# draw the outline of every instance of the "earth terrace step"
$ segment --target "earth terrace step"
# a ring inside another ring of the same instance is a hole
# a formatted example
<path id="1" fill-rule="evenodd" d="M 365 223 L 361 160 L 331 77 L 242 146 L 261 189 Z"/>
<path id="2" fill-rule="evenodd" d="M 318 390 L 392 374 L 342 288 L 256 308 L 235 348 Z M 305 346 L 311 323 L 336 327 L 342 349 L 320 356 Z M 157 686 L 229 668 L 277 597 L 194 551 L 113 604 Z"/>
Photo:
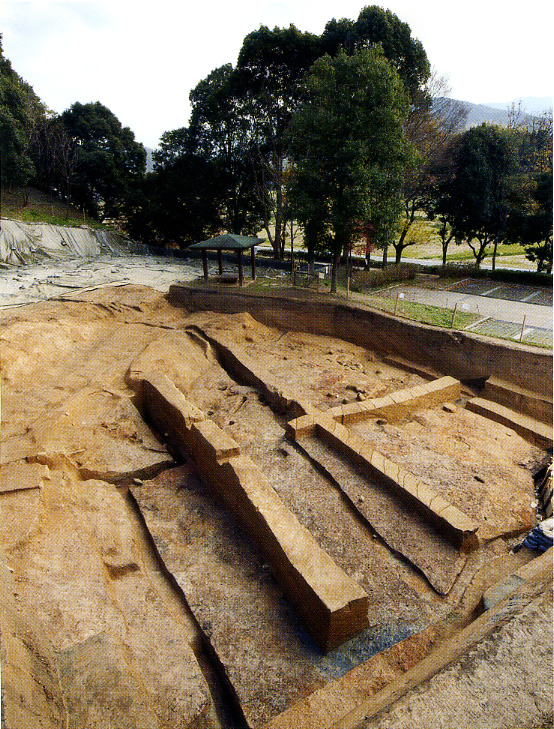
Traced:
<path id="1" fill-rule="evenodd" d="M 395 492 L 399 497 L 411 504 L 428 519 L 457 546 L 464 551 L 471 551 L 478 546 L 477 525 L 474 521 L 398 464 L 388 459 L 381 453 L 367 444 L 345 427 L 331 418 L 323 415 L 318 417 L 315 427 L 317 435 L 364 470 L 376 482 Z"/>
<path id="2" fill-rule="evenodd" d="M 548 449 L 552 449 L 553 445 L 553 431 L 552 427 L 532 417 L 514 411 L 498 403 L 486 400 L 482 398 L 477 397 L 467 401 L 466 408 L 469 410 L 506 426 L 515 431 L 525 439 L 541 448 Z"/>
<path id="3" fill-rule="evenodd" d="M 415 407 L 430 407 L 441 403 L 459 398 L 461 394 L 461 383 L 452 377 L 446 376 L 417 386 L 397 391 L 383 397 L 359 402 L 355 402 L 329 409 L 325 413 L 344 425 L 349 423 L 358 422 L 367 418 L 385 416 L 395 418 L 406 417 Z"/>
<path id="4" fill-rule="evenodd" d="M 265 555 L 285 593 L 305 622 L 308 629 L 321 648 L 326 651 L 336 647 L 368 627 L 368 597 L 363 589 L 343 571 L 319 545 L 282 502 L 261 471 L 251 459 L 240 454 L 239 445 L 212 421 L 203 419 L 201 414 L 165 376 L 146 376 L 142 384 L 143 408 L 159 432 L 164 433 L 180 456 L 191 455 L 198 470 L 205 482 L 223 501 Z"/>
<path id="5" fill-rule="evenodd" d="M 226 341 L 224 337 L 206 333 L 201 327 L 195 325 L 191 327 L 187 327 L 187 331 L 198 334 L 211 344 L 222 360 L 225 368 L 233 377 L 249 384 L 259 391 L 273 410 L 295 416 L 301 416 L 314 410 L 310 404 L 299 399 L 274 381 L 270 373 L 262 366 L 245 352 L 233 350 L 230 343 Z"/>
<path id="6" fill-rule="evenodd" d="M 485 398 L 537 419 L 544 423 L 548 424 L 552 422 L 553 402 L 551 394 L 545 393 L 540 394 L 507 382 L 505 382 L 495 377 L 491 377 L 486 381 L 483 393 Z"/>

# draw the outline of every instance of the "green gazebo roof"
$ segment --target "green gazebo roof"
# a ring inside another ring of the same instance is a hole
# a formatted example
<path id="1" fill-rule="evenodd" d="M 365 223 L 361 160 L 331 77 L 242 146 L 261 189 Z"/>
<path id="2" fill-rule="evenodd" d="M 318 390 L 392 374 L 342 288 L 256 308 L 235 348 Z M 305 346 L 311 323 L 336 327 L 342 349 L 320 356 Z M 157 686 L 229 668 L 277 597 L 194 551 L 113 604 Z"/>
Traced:
<path id="1" fill-rule="evenodd" d="M 190 249 L 211 250 L 246 250 L 265 242 L 264 240 L 256 237 L 231 234 L 224 234 L 210 239 L 193 244 L 189 247 Z"/>

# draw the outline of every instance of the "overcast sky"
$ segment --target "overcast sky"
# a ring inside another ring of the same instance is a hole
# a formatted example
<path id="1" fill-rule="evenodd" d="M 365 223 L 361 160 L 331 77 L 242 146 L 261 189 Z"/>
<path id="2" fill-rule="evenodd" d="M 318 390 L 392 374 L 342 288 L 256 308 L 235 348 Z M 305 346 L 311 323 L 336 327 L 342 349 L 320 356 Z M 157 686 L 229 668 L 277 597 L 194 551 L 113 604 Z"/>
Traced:
<path id="1" fill-rule="evenodd" d="M 155 148 L 162 133 L 186 125 L 190 110 L 187 96 L 192 88 L 213 69 L 228 62 L 235 64 L 244 36 L 261 25 L 287 27 L 292 23 L 302 30 L 320 34 L 330 18 L 356 18 L 366 3 L 349 0 L 183 0 L 69 2 L 0 0 L 0 28 L 5 56 L 49 108 L 60 113 L 76 102 L 100 101 L 133 130 L 138 141 Z M 455 2 L 444 0 L 392 0 L 378 5 L 389 8 L 411 27 L 412 35 L 422 42 L 431 63 L 440 74 L 448 75 L 452 97 L 478 103 L 510 101 L 531 96 L 543 97 L 553 95 L 551 0 L 526 0 L 521 4 L 510 0 L 466 0 Z"/>

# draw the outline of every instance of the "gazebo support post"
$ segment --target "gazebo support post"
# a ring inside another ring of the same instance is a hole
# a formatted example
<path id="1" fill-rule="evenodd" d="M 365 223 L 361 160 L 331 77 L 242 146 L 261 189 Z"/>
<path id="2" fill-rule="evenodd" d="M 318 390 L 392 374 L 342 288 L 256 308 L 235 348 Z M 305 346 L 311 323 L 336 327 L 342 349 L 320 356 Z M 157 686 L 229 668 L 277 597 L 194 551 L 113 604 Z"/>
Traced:
<path id="1" fill-rule="evenodd" d="M 243 263 L 242 254 L 242 250 L 238 249 L 238 261 L 239 281 L 239 285 L 242 287 L 244 284 Z"/>
<path id="2" fill-rule="evenodd" d="M 218 263 L 219 275 L 223 275 L 223 270 L 222 253 L 221 249 L 218 249 L 217 252 Z"/>
<path id="3" fill-rule="evenodd" d="M 205 281 L 208 281 L 208 274 L 207 255 L 206 250 L 202 250 L 201 252 L 202 256 L 203 272 Z"/>
<path id="4" fill-rule="evenodd" d="M 255 281 L 256 279 L 256 271 L 255 252 L 255 248 L 253 245 L 251 248 L 251 260 L 252 276 L 252 280 Z"/>

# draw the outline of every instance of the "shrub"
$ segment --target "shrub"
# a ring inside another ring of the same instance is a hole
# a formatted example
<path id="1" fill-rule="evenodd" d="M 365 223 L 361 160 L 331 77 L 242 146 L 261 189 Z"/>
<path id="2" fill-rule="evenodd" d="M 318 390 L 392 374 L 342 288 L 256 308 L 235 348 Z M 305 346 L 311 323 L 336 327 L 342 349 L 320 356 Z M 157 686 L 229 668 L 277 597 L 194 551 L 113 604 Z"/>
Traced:
<path id="1" fill-rule="evenodd" d="M 419 269 L 417 265 L 402 263 L 389 265 L 384 268 L 373 268 L 368 271 L 355 269 L 353 272 L 352 284 L 359 290 L 380 288 L 398 282 L 414 280 Z"/>

